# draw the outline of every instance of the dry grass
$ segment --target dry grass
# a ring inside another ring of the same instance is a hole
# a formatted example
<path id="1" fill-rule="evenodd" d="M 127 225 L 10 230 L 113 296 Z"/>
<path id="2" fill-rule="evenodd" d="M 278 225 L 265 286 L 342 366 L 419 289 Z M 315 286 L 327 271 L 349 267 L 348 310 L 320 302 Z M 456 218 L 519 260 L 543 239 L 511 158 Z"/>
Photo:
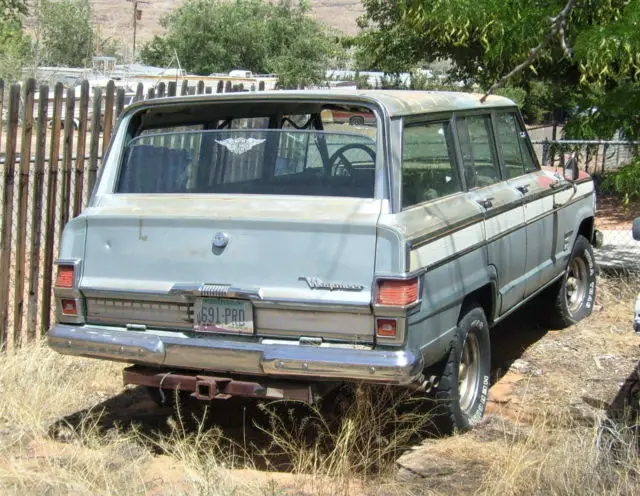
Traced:
<path id="1" fill-rule="evenodd" d="M 121 389 L 121 365 L 57 355 L 42 344 L 30 345 L 0 357 L 0 494 L 195 494 L 210 495 L 233 494 L 327 494 L 492 494 L 604 494 L 623 495 L 640 493 L 637 423 L 635 415 L 612 415 L 614 398 L 638 361 L 638 339 L 631 331 L 633 304 L 640 285 L 636 277 L 611 278 L 601 278 L 594 317 L 566 331 L 543 333 L 524 345 L 508 345 L 543 374 L 527 375 L 514 385 L 508 400 L 473 432 L 441 439 L 427 435 L 430 417 L 411 398 L 379 388 L 359 388 L 343 402 L 330 401 L 330 406 L 342 405 L 342 415 L 330 418 L 316 410 L 285 403 L 271 404 L 250 415 L 238 433 L 219 420 L 246 414 L 229 403 L 219 402 L 194 421 L 195 412 L 155 408 L 140 391 Z M 507 331 L 526 333 L 526 323 L 514 322 Z M 626 399 L 637 406 L 637 396 L 629 394 Z"/>

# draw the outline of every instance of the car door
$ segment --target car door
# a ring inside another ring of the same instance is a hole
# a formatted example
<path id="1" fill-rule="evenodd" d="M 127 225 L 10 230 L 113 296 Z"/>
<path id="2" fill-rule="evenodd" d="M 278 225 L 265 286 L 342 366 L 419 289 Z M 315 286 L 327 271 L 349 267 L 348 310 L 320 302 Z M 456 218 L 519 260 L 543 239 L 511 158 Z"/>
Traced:
<path id="1" fill-rule="evenodd" d="M 554 214 L 554 190 L 548 176 L 540 170 L 525 129 L 517 113 L 512 111 L 494 113 L 495 133 L 504 173 L 508 185 L 523 194 L 524 214 L 526 226 L 527 252 L 525 267 L 525 296 L 531 295 L 551 280 L 557 272 L 555 265 L 554 246 L 554 233 L 558 231 Z"/>
<path id="2" fill-rule="evenodd" d="M 491 114 L 456 116 L 456 124 L 458 140 L 465 180 L 470 196 L 484 208 L 484 224 L 488 258 L 488 263 L 494 266 L 498 277 L 498 289 L 500 300 L 497 307 L 502 314 L 523 300 L 525 292 L 525 267 L 527 252 L 527 243 L 524 211 L 521 192 L 504 181 L 494 141 Z"/>

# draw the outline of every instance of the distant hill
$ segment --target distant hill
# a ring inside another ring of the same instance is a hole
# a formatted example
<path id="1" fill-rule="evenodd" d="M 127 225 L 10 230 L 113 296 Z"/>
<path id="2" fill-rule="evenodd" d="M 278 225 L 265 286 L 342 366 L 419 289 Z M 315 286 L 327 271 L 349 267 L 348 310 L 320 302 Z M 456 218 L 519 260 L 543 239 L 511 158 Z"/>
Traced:
<path id="1" fill-rule="evenodd" d="M 129 47 L 132 39 L 132 23 L 133 7 L 132 3 L 125 0 L 89 0 L 93 7 L 95 20 L 98 24 L 102 37 L 111 37 L 122 41 Z M 312 10 L 311 15 L 319 21 L 329 26 L 337 29 L 347 34 L 354 34 L 358 31 L 356 20 L 363 10 L 360 0 L 309 0 Z M 138 27 L 137 39 L 142 43 L 149 40 L 156 34 L 161 34 L 163 30 L 159 23 L 160 19 L 184 2 L 180 0 L 149 0 L 150 4 L 142 4 L 138 6 L 143 10 L 142 19 L 137 23 Z"/>

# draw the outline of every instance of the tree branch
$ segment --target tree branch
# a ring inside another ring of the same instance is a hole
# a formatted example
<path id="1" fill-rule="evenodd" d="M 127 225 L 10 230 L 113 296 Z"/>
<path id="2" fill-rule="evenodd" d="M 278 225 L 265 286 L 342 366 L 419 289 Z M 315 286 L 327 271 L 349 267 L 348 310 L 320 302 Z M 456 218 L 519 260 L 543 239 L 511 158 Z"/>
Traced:
<path id="1" fill-rule="evenodd" d="M 549 43 L 552 39 L 559 35 L 562 47 L 567 57 L 571 58 L 572 54 L 571 48 L 567 42 L 565 29 L 567 20 L 574 6 L 575 0 L 568 0 L 564 7 L 557 16 L 550 18 L 551 28 L 549 32 L 539 44 L 530 51 L 527 59 L 497 81 L 488 89 L 480 100 L 483 104 L 492 92 L 504 85 L 506 81 L 525 69 L 537 58 L 539 54 Z"/>

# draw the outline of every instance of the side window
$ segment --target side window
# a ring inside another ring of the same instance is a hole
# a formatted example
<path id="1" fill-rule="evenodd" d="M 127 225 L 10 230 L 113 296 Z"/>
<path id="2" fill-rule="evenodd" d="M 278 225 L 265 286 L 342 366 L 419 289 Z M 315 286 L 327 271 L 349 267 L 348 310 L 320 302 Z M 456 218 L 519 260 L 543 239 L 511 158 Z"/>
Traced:
<path id="1" fill-rule="evenodd" d="M 433 122 L 425 124 L 412 124 L 405 127 L 403 134 L 402 182 L 402 199 L 403 207 L 407 207 L 454 193 L 462 190 L 455 162 L 449 122 Z"/>
<path id="2" fill-rule="evenodd" d="M 463 162 L 466 181 L 469 188 L 484 187 L 495 183 L 501 180 L 498 161 L 495 156 L 492 140 L 490 116 L 471 116 L 458 118 L 456 124 Z"/>
<path id="3" fill-rule="evenodd" d="M 496 120 L 497 136 L 498 146 L 503 158 L 505 170 L 505 174 L 507 178 L 514 178 L 533 171 L 537 170 L 535 162 L 527 145 L 525 136 L 516 115 L 512 113 L 499 113 Z"/>

